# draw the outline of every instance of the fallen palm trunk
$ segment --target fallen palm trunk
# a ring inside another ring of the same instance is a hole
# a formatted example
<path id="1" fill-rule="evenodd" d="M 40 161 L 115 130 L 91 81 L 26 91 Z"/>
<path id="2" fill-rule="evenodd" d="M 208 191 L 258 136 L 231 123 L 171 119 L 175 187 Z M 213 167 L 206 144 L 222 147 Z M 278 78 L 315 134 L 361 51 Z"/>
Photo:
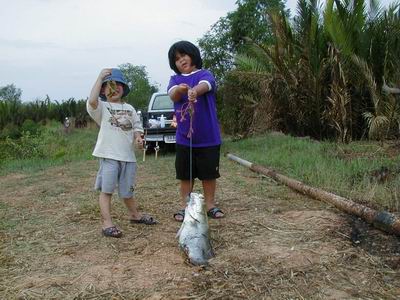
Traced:
<path id="1" fill-rule="evenodd" d="M 400 94 L 400 88 L 396 88 L 390 87 L 386 84 L 385 79 L 383 76 L 383 83 L 382 88 L 383 92 L 384 92 L 388 94 Z"/>
<path id="2" fill-rule="evenodd" d="M 239 163 L 247 167 L 252 171 L 263 174 L 272 178 L 277 181 L 286 185 L 296 191 L 333 205 L 337 208 L 345 212 L 359 217 L 378 228 L 384 231 L 400 236 L 400 220 L 392 214 L 385 211 L 379 212 L 345 198 L 325 191 L 320 189 L 308 186 L 303 183 L 280 174 L 271 169 L 255 164 L 228 153 L 226 156 L 230 159 Z"/>

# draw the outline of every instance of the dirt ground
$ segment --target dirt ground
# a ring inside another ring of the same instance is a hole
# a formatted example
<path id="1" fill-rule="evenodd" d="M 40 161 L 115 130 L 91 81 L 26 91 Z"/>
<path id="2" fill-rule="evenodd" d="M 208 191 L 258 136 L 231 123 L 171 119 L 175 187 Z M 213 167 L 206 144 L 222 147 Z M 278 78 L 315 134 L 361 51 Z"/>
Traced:
<path id="1" fill-rule="evenodd" d="M 115 197 L 112 210 L 114 221 L 124 232 L 123 238 L 119 239 L 101 237 L 97 195 L 92 189 L 97 167 L 97 161 L 69 163 L 30 174 L 18 173 L 0 177 L 0 299 L 269 299 L 400 299 L 400 239 L 372 228 L 361 221 L 350 217 L 325 204 L 300 195 L 266 177 L 260 176 L 224 158 L 221 163 L 221 177 L 218 182 L 217 201 L 226 214 L 226 219 L 209 221 L 212 241 L 216 256 L 205 269 L 188 265 L 179 249 L 175 235 L 181 225 L 171 218 L 178 207 L 178 183 L 174 178 L 173 155 L 165 156 L 161 154 L 157 161 L 151 156 L 139 164 L 136 192 L 141 211 L 154 215 L 160 223 L 154 226 L 130 225 L 123 204 Z M 201 191 L 198 182 L 194 189 Z"/>

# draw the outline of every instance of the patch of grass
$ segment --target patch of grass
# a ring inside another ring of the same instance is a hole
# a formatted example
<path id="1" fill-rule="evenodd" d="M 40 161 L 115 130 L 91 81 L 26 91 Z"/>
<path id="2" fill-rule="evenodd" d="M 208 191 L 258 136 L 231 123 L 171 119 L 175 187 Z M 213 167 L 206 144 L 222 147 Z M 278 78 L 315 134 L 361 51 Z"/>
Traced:
<path id="1" fill-rule="evenodd" d="M 39 171 L 54 166 L 60 166 L 72 161 L 83 161 L 93 159 L 92 153 L 97 137 L 98 130 L 90 128 L 74 130 L 69 134 L 65 134 L 59 129 L 59 124 L 55 124 L 52 126 L 44 129 L 40 137 L 41 142 L 39 146 L 42 149 L 37 153 L 43 153 L 43 155 L 22 159 L 18 158 L 10 158 L 6 160 L 0 161 L 0 176 L 15 172 L 25 172 L 30 173 Z M 38 139 L 38 137 L 32 137 L 32 139 Z"/>
<path id="2" fill-rule="evenodd" d="M 19 220 L 15 218 L 13 219 L 3 219 L 3 217 L 0 221 L 0 230 L 15 230 L 16 226 L 17 228 L 18 222 Z"/>
<path id="3" fill-rule="evenodd" d="M 82 217 L 87 219 L 96 220 L 98 219 L 99 213 L 99 205 L 97 201 L 81 201 L 77 203 L 79 203 L 78 210 L 77 214 Z"/>
<path id="4" fill-rule="evenodd" d="M 75 162 L 29 174 L 12 174 L 1 178 L 0 219 L 17 221 L 16 227 L 0 230 L 0 291 L 3 299 L 188 299 L 229 298 L 252 299 L 272 298 L 298 299 L 351 298 L 353 290 L 358 298 L 392 299 L 399 293 L 398 274 L 379 261 L 382 256 L 372 255 L 354 248 L 345 237 L 350 231 L 343 218 L 330 211 L 324 203 L 310 200 L 263 176 L 253 173 L 223 157 L 221 161 L 221 177 L 218 181 L 216 197 L 222 209 L 227 212 L 227 217 L 221 220 L 210 220 L 210 233 L 216 256 L 205 269 L 186 265 L 175 236 L 181 224 L 174 221 L 172 215 L 179 206 L 179 181 L 175 180 L 174 153 L 160 152 L 157 161 L 151 153 L 144 163 L 139 150 L 136 194 L 140 211 L 155 216 L 161 224 L 155 226 L 133 225 L 129 223 L 126 208 L 114 193 L 111 212 L 113 220 L 125 233 L 122 239 L 103 238 L 100 233 L 101 223 L 98 202 L 98 194 L 92 191 L 97 168 L 96 161 Z M 329 295 L 325 291 L 333 289 L 343 294 Z M 390 253 L 383 258 L 397 258 L 397 253 Z M 195 190 L 201 190 L 201 184 L 196 180 Z"/>
<path id="5" fill-rule="evenodd" d="M 251 162 L 272 168 L 285 175 L 303 182 L 309 185 L 321 188 L 348 198 L 357 199 L 361 202 L 368 202 L 373 206 L 394 211 L 400 211 L 400 191 L 398 187 L 400 180 L 399 156 L 395 152 L 397 148 L 392 145 L 383 145 L 373 142 L 360 141 L 345 145 L 325 141 L 319 142 L 308 139 L 275 134 L 268 134 L 238 141 L 230 141 L 228 137 L 224 141 L 222 152 L 231 152 Z M 58 124 L 54 124 L 42 130 L 40 145 L 43 149 L 37 153 L 45 153 L 45 157 L 34 157 L 27 159 L 10 159 L 0 163 L 0 176 L 14 172 L 21 172 L 31 174 L 55 166 L 60 166 L 70 162 L 80 162 L 94 159 L 92 153 L 97 137 L 98 129 L 92 128 L 74 130 L 69 134 L 63 133 Z M 145 164 L 151 166 L 148 170 L 149 176 L 158 174 L 160 168 L 167 168 L 171 177 L 176 176 L 173 163 L 174 153 L 163 149 L 158 153 L 159 159 L 155 159 L 154 152 L 148 152 Z M 385 167 L 390 173 L 385 180 L 380 180 L 378 171 Z M 136 152 L 139 168 L 143 163 L 143 153 L 140 149 Z M 80 176 L 82 171 L 78 168 L 72 175 Z M 170 180 L 169 176 L 159 180 Z M 238 181 L 238 187 L 245 183 Z M 64 191 L 54 191 L 55 195 Z M 374 172 L 378 172 L 378 176 L 374 176 Z M 148 182 L 149 187 L 154 183 Z"/>
<path id="6" fill-rule="evenodd" d="M 19 219 L 11 216 L 15 216 L 17 214 L 17 210 L 16 210 L 11 207 L 10 207 L 5 203 L 0 202 L 0 240 L 4 240 L 2 238 L 1 232 L 10 231 L 14 230 L 17 227 Z"/>
<path id="7" fill-rule="evenodd" d="M 344 197 L 356 199 L 363 202 L 368 202 L 373 206 L 394 211 L 399 211 L 399 170 L 398 166 L 400 162 L 399 156 L 390 156 L 386 154 L 385 148 L 374 142 L 356 142 L 346 145 L 340 145 L 330 142 L 318 142 L 307 139 L 302 139 L 289 136 L 269 134 L 239 141 L 225 141 L 223 151 L 232 153 L 248 161 L 274 169 L 282 174 L 301 181 L 306 184 L 338 194 Z M 389 175 L 384 179 L 373 175 L 383 168 L 387 168 Z"/>

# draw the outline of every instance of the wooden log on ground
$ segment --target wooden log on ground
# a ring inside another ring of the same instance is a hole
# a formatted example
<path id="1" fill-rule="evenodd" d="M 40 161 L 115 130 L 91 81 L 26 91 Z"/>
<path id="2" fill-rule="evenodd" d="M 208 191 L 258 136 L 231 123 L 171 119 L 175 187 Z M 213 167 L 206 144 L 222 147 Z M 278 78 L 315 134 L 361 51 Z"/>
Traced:
<path id="1" fill-rule="evenodd" d="M 400 236 L 400 221 L 397 217 L 390 213 L 385 211 L 378 211 L 352 201 L 348 199 L 320 189 L 309 186 L 297 180 L 292 179 L 266 167 L 254 164 L 229 153 L 225 155 L 230 159 L 239 163 L 247 167 L 254 172 L 263 174 L 272 178 L 278 182 L 282 183 L 295 190 L 296 191 L 309 196 L 313 198 L 333 205 L 337 208 L 345 212 L 359 217 L 383 231 Z"/>
<path id="2" fill-rule="evenodd" d="M 400 94 L 400 88 L 389 87 L 386 83 L 384 76 L 383 79 L 382 91 L 387 94 Z"/>

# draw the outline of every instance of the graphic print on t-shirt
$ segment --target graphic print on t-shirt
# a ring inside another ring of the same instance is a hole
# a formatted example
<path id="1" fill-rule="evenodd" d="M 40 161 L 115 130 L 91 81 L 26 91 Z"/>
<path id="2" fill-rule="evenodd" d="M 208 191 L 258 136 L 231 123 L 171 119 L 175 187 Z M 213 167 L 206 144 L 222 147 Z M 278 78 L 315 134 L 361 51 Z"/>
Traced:
<path id="1" fill-rule="evenodd" d="M 119 128 L 124 131 L 128 131 L 132 129 L 132 111 L 128 110 L 115 110 L 107 107 L 107 110 L 110 112 L 111 116 L 109 120 L 110 124 L 114 127 Z"/>

